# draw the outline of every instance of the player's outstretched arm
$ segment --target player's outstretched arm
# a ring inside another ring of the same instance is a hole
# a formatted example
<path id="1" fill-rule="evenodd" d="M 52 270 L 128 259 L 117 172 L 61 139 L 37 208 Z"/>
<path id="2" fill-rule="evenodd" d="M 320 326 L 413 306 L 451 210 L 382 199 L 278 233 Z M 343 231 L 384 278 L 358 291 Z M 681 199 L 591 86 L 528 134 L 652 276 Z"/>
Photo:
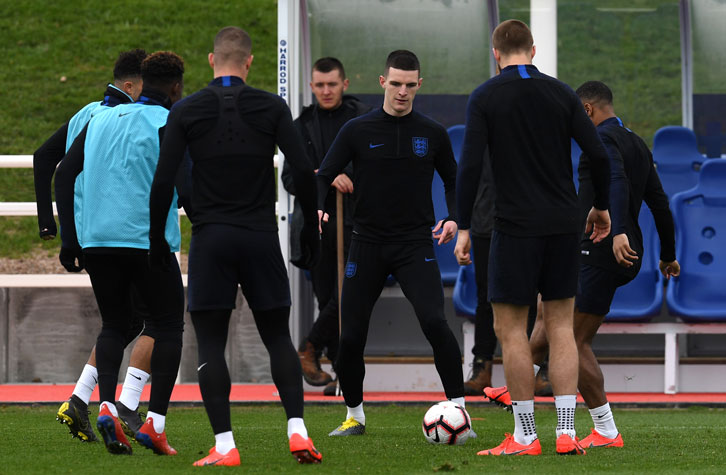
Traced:
<path id="1" fill-rule="evenodd" d="M 52 209 L 52 179 L 58 164 L 66 153 L 66 144 L 68 128 L 68 122 L 62 126 L 36 150 L 33 156 L 33 167 L 34 183 L 37 207 L 37 214 L 40 237 L 45 240 L 55 239 L 57 233 L 57 228 Z"/>
<path id="2" fill-rule="evenodd" d="M 163 130 L 163 139 L 161 143 L 159 157 L 150 192 L 149 205 L 150 217 L 149 240 L 149 264 L 159 270 L 166 270 L 170 264 L 170 249 L 165 234 L 167 217 L 172 203 L 174 189 L 177 179 L 179 167 L 187 147 L 187 142 L 181 119 L 181 108 L 174 108 L 168 116 L 167 123 Z"/>
<path id="3" fill-rule="evenodd" d="M 79 272 L 84 268 L 82 250 L 79 244 L 75 223 L 74 208 L 74 188 L 76 178 L 83 169 L 85 141 L 88 125 L 76 138 L 56 171 L 55 185 L 56 199 L 61 230 L 61 237 L 62 243 L 59 258 L 61 263 L 68 272 Z"/>

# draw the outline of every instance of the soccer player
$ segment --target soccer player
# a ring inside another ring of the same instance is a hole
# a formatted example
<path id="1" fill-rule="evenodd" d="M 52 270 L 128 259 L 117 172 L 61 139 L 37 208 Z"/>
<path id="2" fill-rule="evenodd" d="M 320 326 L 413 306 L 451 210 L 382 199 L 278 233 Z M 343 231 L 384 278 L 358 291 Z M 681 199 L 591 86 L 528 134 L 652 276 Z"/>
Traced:
<path id="1" fill-rule="evenodd" d="M 319 358 L 326 347 L 329 360 L 334 362 L 337 356 L 339 334 L 338 323 L 337 234 L 335 210 L 336 206 L 336 190 L 343 193 L 344 215 L 344 254 L 347 258 L 352 230 L 353 201 L 352 166 L 348 166 L 334 179 L 326 200 L 326 209 L 331 211 L 329 221 L 322 226 L 320 261 L 311 270 L 313 289 L 318 302 L 319 314 L 309 333 L 298 350 L 305 382 L 314 386 L 326 386 L 323 394 L 334 395 L 337 384 L 329 374 L 321 369 Z M 313 65 L 310 84 L 316 103 L 304 109 L 294 122 L 307 146 L 307 156 L 313 160 L 314 168 L 318 168 L 340 129 L 347 121 L 368 112 L 371 108 L 352 96 L 344 94 L 349 83 L 342 63 L 337 58 L 326 57 L 318 59 Z M 288 161 L 283 165 L 282 180 L 287 191 L 296 194 Z M 300 231 L 302 227 L 302 216 L 299 210 L 293 212 L 293 226 Z M 293 236 L 293 246 L 297 236 Z"/>
<path id="2" fill-rule="evenodd" d="M 575 301 L 574 327 L 579 357 L 579 373 L 578 388 L 589 409 L 595 428 L 580 442 L 583 447 L 623 447 L 623 441 L 614 421 L 604 388 L 604 378 L 592 349 L 592 341 L 609 310 L 616 289 L 632 280 L 639 271 L 644 249 L 643 237 L 638 224 L 638 216 L 644 199 L 653 215 L 661 246 L 659 268 L 665 278 L 680 275 L 680 267 L 675 254 L 674 222 L 670 211 L 668 198 L 663 189 L 654 165 L 651 152 L 639 136 L 624 126 L 622 121 L 614 112 L 612 92 L 603 82 L 589 80 L 576 90 L 588 116 L 595 125 L 611 157 L 623 162 L 627 181 L 625 189 L 622 219 L 614 220 L 613 237 L 596 244 L 583 239 L 578 291 Z M 583 154 L 579 165 L 580 201 L 588 201 L 592 195 L 591 158 Z"/>
<path id="3" fill-rule="evenodd" d="M 54 239 L 57 233 L 56 223 L 53 217 L 51 183 L 58 164 L 92 116 L 114 106 L 135 101 L 141 92 L 143 82 L 141 76 L 141 63 L 147 55 L 141 48 L 120 53 L 113 70 L 114 82 L 107 86 L 103 100 L 90 103 L 77 112 L 69 121 L 58 129 L 34 154 L 33 167 L 40 237 L 45 240 Z M 149 377 L 151 352 L 153 348 L 153 338 L 143 323 L 144 311 L 137 296 L 130 294 L 134 320 L 125 339 L 127 344 L 139 337 L 133 349 L 119 401 L 119 417 L 125 432 L 131 437 L 141 427 L 142 421 L 137 411 L 142 390 Z M 72 436 L 84 441 L 97 441 L 96 435 L 91 427 L 88 415 L 88 404 L 98 378 L 94 346 L 69 400 L 63 403 L 57 412 L 57 420 L 67 425 Z"/>
<path id="4" fill-rule="evenodd" d="M 572 324 L 573 301 L 577 285 L 579 241 L 581 232 L 577 198 L 573 181 L 570 157 L 570 139 L 574 138 L 591 159 L 594 200 L 586 222 L 593 241 L 600 242 L 610 231 L 608 206 L 609 159 L 593 125 L 588 119 L 575 93 L 565 84 L 541 73 L 531 63 L 535 50 L 530 29 L 520 20 L 507 20 L 496 28 L 492 36 L 493 53 L 502 73 L 476 88 L 469 99 L 465 136 L 457 183 L 460 228 L 455 253 L 460 258 L 468 255 L 470 247 L 469 230 L 473 203 L 487 147 L 495 191 L 495 218 L 489 257 L 488 297 L 493 306 L 495 331 L 501 343 L 506 380 L 511 394 L 515 423 L 514 436 L 508 435 L 498 447 L 479 452 L 480 455 L 537 455 L 541 453 L 534 417 L 534 376 L 526 329 L 528 307 L 535 303 L 538 291 L 542 295 L 543 317 L 550 343 L 550 380 L 553 386 L 558 417 L 556 451 L 560 454 L 585 454 L 577 441 L 574 423 L 577 384 L 578 362 Z"/>
<path id="5" fill-rule="evenodd" d="M 148 262 L 149 238 L 148 230 L 149 212 L 148 198 L 159 152 L 159 146 L 170 106 L 182 96 L 184 67 L 182 59 L 172 52 L 157 52 L 146 58 L 141 66 L 143 89 L 136 103 L 124 104 L 97 114 L 77 137 L 57 171 L 56 192 L 64 254 L 72 261 L 83 260 L 90 277 L 103 322 L 96 346 L 100 398 L 101 402 L 97 425 L 109 452 L 113 454 L 130 454 L 132 450 L 119 422 L 115 391 L 127 333 L 131 324 L 128 296 L 133 288 L 149 311 L 146 323 L 152 330 L 155 340 L 151 358 L 152 386 L 147 420 L 135 435 L 135 439 L 158 454 L 173 455 L 177 452 L 168 444 L 164 429 L 169 400 L 178 371 L 181 356 L 184 296 L 180 270 L 173 252 L 155 256 L 168 265 L 162 270 L 151 269 Z M 164 232 L 174 252 L 179 249 L 180 239 L 177 209 L 175 205 L 165 210 Z M 80 213 L 74 217 L 74 196 L 80 203 Z M 81 172 L 77 182 L 78 193 L 74 193 L 74 183 Z"/>
<path id="6" fill-rule="evenodd" d="M 610 194 L 613 198 L 613 235 L 595 245 L 585 237 L 581 242 L 580 269 L 574 316 L 574 335 L 578 346 L 579 362 L 578 388 L 589 409 L 595 428 L 581 442 L 582 447 L 623 447 L 623 439 L 616 426 L 605 392 L 603 375 L 592 348 L 592 341 L 610 308 L 616 289 L 634 279 L 639 272 L 644 249 L 643 237 L 638 224 L 638 216 L 644 199 L 652 213 L 660 239 L 660 271 L 667 279 L 680 274 L 680 266 L 675 257 L 674 225 L 667 196 L 663 190 L 648 147 L 639 136 L 626 127 L 614 111 L 612 92 L 606 84 L 598 81 L 589 81 L 580 86 L 576 91 L 587 114 L 594 124 L 614 164 L 620 164 L 627 179 L 624 187 L 615 190 L 615 179 L 611 180 Z M 593 189 L 590 173 L 590 161 L 588 155 L 581 155 L 579 169 L 580 195 L 583 217 L 588 203 L 592 200 Z M 540 361 L 547 349 L 547 342 L 540 337 L 529 340 L 534 361 Z M 539 327 L 535 333 L 541 335 L 545 331 Z M 616 193 L 619 197 L 617 206 L 614 202 Z"/>
<path id="7" fill-rule="evenodd" d="M 219 31 L 214 40 L 214 51 L 207 56 L 215 79 L 205 88 L 182 101 L 171 112 L 151 193 L 151 255 L 166 255 L 168 246 L 164 236 L 165 211 L 171 202 L 174 177 L 187 149 L 192 160 L 192 206 L 194 210 L 189 260 L 188 305 L 197 338 L 199 358 L 198 373 L 201 393 L 215 437 L 215 445 L 206 456 L 193 465 L 241 465 L 232 431 L 229 398 L 231 383 L 224 355 L 230 318 L 239 285 L 252 311 L 261 338 L 269 354 L 272 374 L 288 419 L 289 450 L 300 463 L 319 463 L 322 458 L 309 437 L 303 419 L 303 394 L 301 365 L 289 333 L 290 294 L 287 273 L 280 249 L 275 212 L 276 189 L 273 157 L 276 143 L 289 161 L 305 221 L 300 242 L 314 261 L 320 249 L 316 218 L 313 168 L 306 157 L 302 140 L 294 127 L 289 109 L 280 97 L 251 87 L 245 83 L 252 62 L 251 37 L 238 27 L 226 27 Z"/>
<path id="8" fill-rule="evenodd" d="M 354 168 L 354 227 L 343 287 L 340 349 L 336 366 L 347 409 L 346 420 L 330 436 L 364 435 L 366 422 L 363 406 L 364 352 L 372 309 L 382 290 L 388 275 L 392 274 L 399 283 L 404 294 L 413 306 L 421 327 L 434 352 L 434 360 L 447 397 L 464 407 L 464 389 L 459 346 L 445 319 L 443 289 L 433 247 L 431 227 L 435 224 L 431 190 L 434 169 L 438 172 L 444 184 L 449 217 L 437 223 L 432 233 L 440 245 L 450 241 L 456 233 L 455 194 L 456 164 L 447 132 L 440 124 L 413 110 L 413 100 L 422 83 L 418 58 L 411 51 L 397 50 L 388 55 L 383 75 L 379 79 L 384 94 L 383 107 L 348 122 L 342 129 L 318 170 L 318 213 L 323 221 L 328 190 L 332 182 L 351 161 Z"/>

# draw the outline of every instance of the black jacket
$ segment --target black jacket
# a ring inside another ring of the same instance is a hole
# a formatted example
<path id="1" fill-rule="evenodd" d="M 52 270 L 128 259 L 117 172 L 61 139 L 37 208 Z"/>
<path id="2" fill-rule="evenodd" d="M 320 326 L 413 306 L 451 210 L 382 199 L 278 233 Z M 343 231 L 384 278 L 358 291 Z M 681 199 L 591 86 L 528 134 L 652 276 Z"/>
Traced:
<path id="1" fill-rule="evenodd" d="M 311 161 L 314 169 L 318 169 L 332 143 L 327 145 L 323 143 L 320 125 L 320 116 L 322 112 L 317 105 L 313 104 L 304 108 L 294 124 L 301 134 L 305 143 L 307 156 Z M 343 95 L 343 102 L 338 110 L 349 120 L 369 112 L 372 108 L 361 102 L 355 96 Z M 292 179 L 288 162 L 285 161 L 281 177 L 285 189 L 291 194 L 295 195 L 296 191 Z M 348 194 L 344 194 L 344 217 L 346 226 L 353 226 L 353 204 L 352 197 Z M 335 214 L 335 188 L 330 188 L 327 202 L 331 205 L 326 208 Z M 353 172 L 352 163 L 343 170 L 353 180 Z"/>

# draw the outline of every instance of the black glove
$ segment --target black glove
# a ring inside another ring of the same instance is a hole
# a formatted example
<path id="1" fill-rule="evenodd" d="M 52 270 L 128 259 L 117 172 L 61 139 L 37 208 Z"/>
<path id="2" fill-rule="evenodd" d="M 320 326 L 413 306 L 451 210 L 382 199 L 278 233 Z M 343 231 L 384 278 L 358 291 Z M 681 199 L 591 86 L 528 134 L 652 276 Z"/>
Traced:
<path id="1" fill-rule="evenodd" d="M 70 248 L 66 247 L 61 247 L 59 259 L 64 268 L 69 272 L 80 272 L 84 267 L 84 259 L 82 249 L 79 247 Z M 76 260 L 78 261 L 78 265 L 76 265 Z"/>
<path id="2" fill-rule="evenodd" d="M 150 269 L 157 271 L 166 271 L 170 269 L 171 265 L 171 252 L 168 244 L 165 238 L 155 239 L 150 241 L 150 248 L 148 254 L 148 261 Z"/>
<path id="3" fill-rule="evenodd" d="M 55 238 L 57 234 L 57 228 L 55 222 L 53 222 L 53 224 L 47 227 L 43 227 L 39 232 L 40 238 L 44 240 L 51 240 Z"/>
<path id="4" fill-rule="evenodd" d="M 297 266 L 304 269 L 311 269 L 315 266 L 319 259 L 320 253 L 320 235 L 317 223 L 305 223 L 300 234 L 300 245 L 305 262 L 302 262 Z"/>

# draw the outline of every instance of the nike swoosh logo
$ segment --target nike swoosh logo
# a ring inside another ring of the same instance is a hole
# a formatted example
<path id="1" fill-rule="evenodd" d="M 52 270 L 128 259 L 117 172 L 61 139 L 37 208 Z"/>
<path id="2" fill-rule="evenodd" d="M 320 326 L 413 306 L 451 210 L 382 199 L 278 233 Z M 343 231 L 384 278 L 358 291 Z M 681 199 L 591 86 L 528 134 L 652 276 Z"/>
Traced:
<path id="1" fill-rule="evenodd" d="M 94 383 L 97 384 L 98 383 L 97 378 L 96 378 L 92 376 L 93 380 L 94 378 Z"/>
<path id="2" fill-rule="evenodd" d="M 206 362 L 202 364 L 198 367 L 197 371 L 200 371 L 203 367 L 207 365 L 207 362 Z"/>
<path id="3" fill-rule="evenodd" d="M 129 112 L 127 113 L 121 113 L 120 112 L 119 117 L 122 117 L 133 113 L 134 112 Z"/>
<path id="4" fill-rule="evenodd" d="M 138 380 L 141 380 L 142 378 L 135 375 L 131 373 L 129 374 Z"/>
<path id="5" fill-rule="evenodd" d="M 425 262 L 429 262 L 437 260 L 434 258 L 425 258 Z"/>
<path id="6" fill-rule="evenodd" d="M 384 143 L 379 144 L 375 144 L 369 143 L 369 148 L 372 149 L 380 147 L 384 145 Z"/>
<path id="7" fill-rule="evenodd" d="M 501 455 L 517 455 L 526 451 L 528 449 L 523 449 L 521 450 L 515 451 L 513 452 L 509 452 L 503 451 Z"/>

